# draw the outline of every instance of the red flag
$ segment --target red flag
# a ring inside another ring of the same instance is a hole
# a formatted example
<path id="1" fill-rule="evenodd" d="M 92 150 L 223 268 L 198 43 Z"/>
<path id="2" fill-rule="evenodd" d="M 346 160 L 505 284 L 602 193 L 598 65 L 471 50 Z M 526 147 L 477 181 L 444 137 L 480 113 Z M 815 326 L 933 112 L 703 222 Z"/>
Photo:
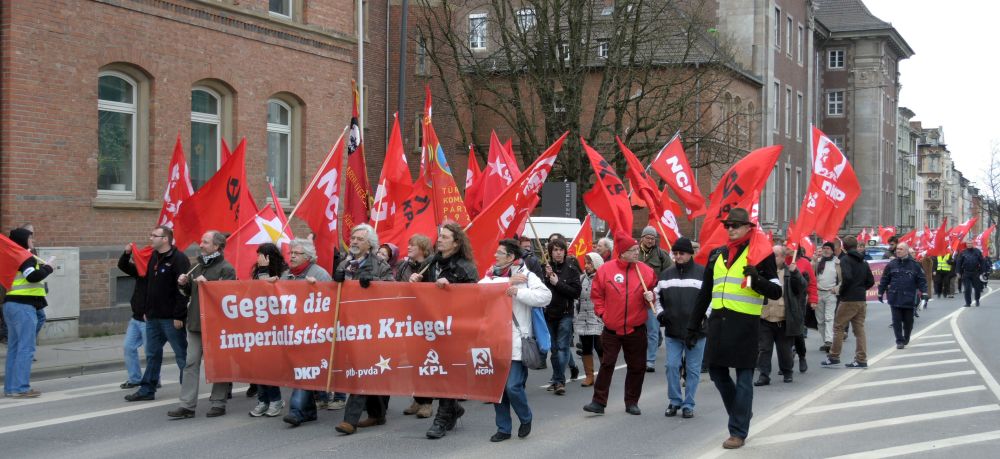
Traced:
<path id="1" fill-rule="evenodd" d="M 506 150 L 497 137 L 495 132 L 491 132 L 490 147 L 488 153 L 488 162 L 483 172 L 482 185 L 482 202 L 484 207 L 489 205 L 509 187 L 517 177 L 513 174 L 516 172 L 510 168 L 510 158 L 507 157 Z"/>
<path id="2" fill-rule="evenodd" d="M 0 283 L 4 289 L 9 291 L 20 267 L 26 260 L 33 257 L 29 251 L 10 239 L 6 236 L 0 234 Z"/>
<path id="3" fill-rule="evenodd" d="M 813 164 L 810 182 L 799 213 L 799 226 L 804 235 L 814 231 L 822 238 L 828 240 L 834 238 L 844 219 L 861 192 L 861 188 L 853 169 L 846 157 L 829 138 L 814 126 L 813 131 Z"/>
<path id="4" fill-rule="evenodd" d="M 468 228 L 467 232 L 480 274 L 484 274 L 494 263 L 493 250 L 501 239 L 516 237 L 518 229 L 525 221 L 539 200 L 538 195 L 554 163 L 568 132 L 567 132 L 546 149 L 507 190 L 482 211 Z"/>
<path id="5" fill-rule="evenodd" d="M 380 234 L 392 228 L 396 219 L 397 210 L 401 208 L 403 201 L 408 198 L 413 188 L 413 182 L 407 165 L 407 161 L 402 142 L 397 113 L 394 115 L 394 120 L 382 170 L 375 195 L 373 209 L 371 216 L 371 223 Z"/>
<path id="6" fill-rule="evenodd" d="M 737 207 L 748 209 L 754 204 L 754 192 L 761 192 L 782 151 L 782 145 L 763 147 L 753 151 L 735 164 L 724 174 L 709 198 L 711 204 L 707 211 L 706 218 L 703 224 L 699 239 L 702 245 L 696 257 L 697 261 L 702 264 L 706 263 L 710 251 L 726 243 L 729 236 L 720 222 L 727 217 L 730 210 Z"/>
<path id="7" fill-rule="evenodd" d="M 974 246 L 980 248 L 980 249 L 984 256 L 989 257 L 989 246 L 990 238 L 994 230 L 996 225 L 992 225 L 985 230 L 975 238 L 974 242 Z"/>
<path id="8" fill-rule="evenodd" d="M 678 134 L 673 137 L 660 151 L 651 163 L 651 167 L 657 172 L 683 203 L 686 209 L 688 219 L 691 220 L 705 213 L 705 200 L 700 191 L 694 178 L 695 176 L 689 164 Z"/>
<path id="9" fill-rule="evenodd" d="M 293 238 L 290 228 L 285 225 L 284 218 L 278 215 L 269 204 L 228 238 L 224 253 L 225 258 L 234 266 L 238 280 L 250 280 L 253 267 L 257 260 L 256 250 L 259 245 L 265 243 L 273 243 L 284 252 Z"/>
<path id="10" fill-rule="evenodd" d="M 593 251 L 593 232 L 590 220 L 590 216 L 588 213 L 580 229 L 568 249 L 568 254 L 577 258 L 580 267 L 584 267 L 586 254 Z"/>
<path id="11" fill-rule="evenodd" d="M 236 230 L 248 219 L 257 213 L 257 207 L 247 185 L 245 161 L 246 140 L 242 139 L 230 158 L 201 188 L 185 201 L 175 217 L 174 237 L 177 248 L 183 250 L 193 242 L 198 242 L 205 231 L 212 230 L 228 233 Z"/>
<path id="12" fill-rule="evenodd" d="M 760 189 L 753 191 L 752 199 L 752 203 L 750 207 L 750 219 L 754 224 L 753 230 L 748 247 L 747 262 L 751 265 L 756 265 L 774 253 L 773 232 L 771 231 L 765 233 L 759 223 L 759 207 Z"/>
<path id="13" fill-rule="evenodd" d="M 478 164 L 473 146 L 469 145 L 469 156 L 467 164 L 467 171 L 465 183 L 465 197 L 464 199 L 470 218 L 474 219 L 482 209 L 483 205 L 482 186 L 482 171 Z"/>
<path id="14" fill-rule="evenodd" d="M 168 179 L 160 215 L 156 224 L 173 228 L 173 221 L 179 211 L 180 207 L 184 201 L 193 195 L 194 191 L 190 179 L 188 166 L 183 151 L 180 134 L 178 133 L 171 161 L 168 170 Z"/>
<path id="15" fill-rule="evenodd" d="M 426 86 L 425 116 L 423 121 L 424 143 L 423 149 L 427 168 L 432 185 L 431 190 L 432 203 L 436 222 L 438 225 L 447 220 L 453 221 L 464 227 L 469 224 L 470 220 L 461 195 L 456 185 L 449 165 L 443 149 L 437 137 L 431 121 L 431 95 L 429 86 Z"/>
<path id="16" fill-rule="evenodd" d="M 682 235 L 677 224 L 676 220 L 679 209 L 670 198 L 668 193 L 659 193 L 652 179 L 644 170 L 640 162 L 635 156 L 616 135 L 616 140 L 627 162 L 626 175 L 633 189 L 633 196 L 638 195 L 649 209 L 649 224 L 658 229 L 660 234 L 667 240 L 668 250 Z"/>
<path id="17" fill-rule="evenodd" d="M 344 178 L 346 182 L 344 201 L 343 227 L 342 236 L 345 246 L 349 243 L 350 229 L 359 224 L 369 222 L 369 206 L 372 195 L 368 179 L 364 153 L 363 138 L 359 123 L 359 98 L 356 84 L 352 79 L 353 105 L 352 116 L 350 122 L 350 133 L 347 148 L 347 166 L 344 172 Z"/>
<path id="18" fill-rule="evenodd" d="M 595 182 L 591 189 L 583 195 L 584 204 L 592 210 L 594 214 L 607 222 L 612 231 L 621 231 L 631 234 L 633 227 L 633 217 L 628 197 L 625 192 L 624 185 L 613 169 L 603 157 L 587 144 L 581 136 L 581 142 L 595 173 Z"/>
<path id="19" fill-rule="evenodd" d="M 220 163 L 220 167 L 226 163 L 233 153 L 231 152 L 225 139 L 220 139 L 221 141 Z"/>
<path id="20" fill-rule="evenodd" d="M 508 138 L 504 144 L 504 149 L 503 151 L 504 159 L 510 172 L 512 177 L 515 179 L 521 175 L 521 171 L 516 160 L 512 145 L 512 139 Z"/>
<path id="21" fill-rule="evenodd" d="M 146 246 L 141 249 L 139 249 L 135 243 L 131 243 L 131 254 L 132 260 L 136 267 L 137 272 L 140 277 L 145 277 L 147 272 L 148 264 L 153 252 L 152 246 Z"/>
<path id="22" fill-rule="evenodd" d="M 392 243 L 403 248 L 413 234 L 422 234 L 428 236 L 432 241 L 436 239 L 436 229 L 438 225 L 432 205 L 432 185 L 428 176 L 428 167 L 421 167 L 421 174 L 413 184 L 410 194 L 402 201 L 397 209 L 396 215 L 391 226 L 388 230 L 379 233 L 380 240 L 384 243 Z"/>
<path id="23" fill-rule="evenodd" d="M 316 247 L 318 264 L 326 269 L 332 269 L 334 249 L 339 242 L 338 233 L 338 209 L 340 204 L 339 193 L 339 188 L 343 165 L 344 134 L 342 133 L 304 192 L 292 214 L 297 216 L 307 224 L 314 234 L 314 242 Z"/>
<path id="24" fill-rule="evenodd" d="M 939 227 L 936 231 L 932 242 L 927 250 L 927 255 L 932 256 L 941 256 L 950 253 L 950 248 L 948 245 L 946 238 L 947 233 L 946 229 L 947 221 L 947 217 L 944 217 Z"/>
<path id="25" fill-rule="evenodd" d="M 880 242 L 884 244 L 887 243 L 888 239 L 896 235 L 897 229 L 891 226 L 883 228 L 880 224 L 879 226 L 878 233 L 879 234 Z"/>
<path id="26" fill-rule="evenodd" d="M 916 230 L 913 230 L 898 238 L 898 243 L 904 243 L 912 247 L 916 248 L 920 241 L 921 236 Z"/>
<path id="27" fill-rule="evenodd" d="M 978 219 L 976 217 L 972 217 L 964 223 L 957 226 L 948 231 L 947 238 L 950 242 L 952 252 L 956 251 L 958 246 L 965 238 Z"/>
<path id="28" fill-rule="evenodd" d="M 862 228 L 862 229 L 857 236 L 859 243 L 863 244 L 867 244 L 868 238 L 868 233 L 867 228 Z"/>

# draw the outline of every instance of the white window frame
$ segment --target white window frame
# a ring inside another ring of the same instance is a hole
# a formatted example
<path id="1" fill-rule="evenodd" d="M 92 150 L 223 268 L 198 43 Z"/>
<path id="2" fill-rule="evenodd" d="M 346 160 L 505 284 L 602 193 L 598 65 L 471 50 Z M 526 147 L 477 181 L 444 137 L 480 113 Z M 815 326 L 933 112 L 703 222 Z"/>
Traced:
<path id="1" fill-rule="evenodd" d="M 560 43 L 559 48 L 560 59 L 564 62 L 569 62 L 571 58 L 571 55 L 568 43 L 562 42 L 564 43 Z"/>
<path id="2" fill-rule="evenodd" d="M 786 51 L 786 55 L 790 57 L 792 54 L 792 32 L 794 24 L 794 21 L 791 15 L 786 15 L 786 33 L 785 37 L 786 41 L 785 45 Z"/>
<path id="3" fill-rule="evenodd" d="M 468 15 L 469 33 L 469 45 L 472 50 L 486 50 L 487 25 L 488 17 L 487 13 L 471 13 Z M 483 22 L 476 24 L 479 20 Z"/>
<path id="4" fill-rule="evenodd" d="M 791 123 L 792 115 L 791 111 L 792 107 L 793 91 L 790 86 L 786 86 L 785 93 L 785 104 L 784 109 L 785 121 L 784 125 L 786 137 L 791 137 Z"/>
<path id="5" fill-rule="evenodd" d="M 98 73 L 98 78 L 108 76 L 119 78 L 129 83 L 132 87 L 132 104 L 102 100 L 98 98 L 98 111 L 106 111 L 120 113 L 130 114 L 132 122 L 131 131 L 132 135 L 131 144 L 132 167 L 131 168 L 131 179 L 132 189 L 123 191 L 98 189 L 98 195 L 101 196 L 119 198 L 130 198 L 134 199 L 136 195 L 137 161 L 137 144 L 138 138 L 137 127 L 139 97 L 138 90 L 138 81 L 123 73 L 115 71 L 103 71 Z"/>
<path id="6" fill-rule="evenodd" d="M 779 128 L 780 92 L 780 82 L 774 82 L 773 87 L 773 99 L 771 105 L 772 117 L 770 125 L 773 132 L 778 132 Z"/>
<path id="7" fill-rule="evenodd" d="M 783 222 L 788 222 L 789 220 L 790 213 L 789 209 L 790 205 L 789 197 L 789 193 L 791 170 L 791 165 L 786 163 L 784 171 L 783 190 Z"/>
<path id="8" fill-rule="evenodd" d="M 832 70 L 843 70 L 846 66 L 846 50 L 841 48 L 842 49 L 832 49 L 827 51 L 827 69 Z M 840 58 L 835 60 L 834 56 L 838 56 Z"/>
<path id="9" fill-rule="evenodd" d="M 798 24 L 798 28 L 797 43 L 796 60 L 799 65 L 803 65 L 803 50 L 804 38 L 805 34 L 804 31 L 804 27 L 802 24 Z"/>
<path id="10" fill-rule="evenodd" d="M 804 97 L 801 92 L 796 92 L 796 111 L 795 115 L 796 123 L 795 137 L 798 141 L 802 139 L 802 129 L 804 116 L 803 109 Z"/>
<path id="11" fill-rule="evenodd" d="M 268 7 L 268 15 L 285 19 L 289 19 L 289 20 L 293 19 L 294 11 L 294 6 L 293 4 L 294 0 L 286 0 L 288 8 L 288 13 L 287 15 L 283 13 L 271 10 L 270 7 L 270 1 Z"/>
<path id="12" fill-rule="evenodd" d="M 774 36 L 774 47 L 779 50 L 781 49 L 781 12 L 780 8 L 775 8 L 774 11 L 775 15 L 773 28 L 772 32 Z"/>
<path id="13" fill-rule="evenodd" d="M 526 32 L 534 28 L 537 24 L 537 18 L 533 8 L 521 8 L 516 11 L 515 15 L 518 28 L 521 33 Z"/>
<path id="14" fill-rule="evenodd" d="M 293 109 L 290 105 L 279 99 L 269 99 L 267 103 L 269 111 L 270 104 L 274 103 L 287 110 L 288 116 L 288 124 L 284 125 L 277 123 L 266 122 L 266 130 L 269 135 L 271 132 L 288 135 L 287 150 L 283 153 L 287 156 L 288 162 L 286 182 L 285 182 L 287 189 L 285 190 L 286 196 L 281 196 L 281 190 L 275 190 L 279 200 L 285 205 L 289 204 L 291 196 L 292 168 L 293 117 Z M 270 156 L 270 150 L 266 153 Z"/>
<path id="15" fill-rule="evenodd" d="M 206 86 L 196 86 L 191 88 L 191 94 L 195 91 L 204 91 L 216 98 L 217 112 L 215 115 L 206 113 L 191 111 L 191 116 L 190 121 L 206 124 L 214 124 L 217 126 L 216 133 L 216 172 L 221 166 L 221 140 L 223 126 L 222 125 L 222 96 L 216 91 Z"/>
<path id="16" fill-rule="evenodd" d="M 844 116 L 845 108 L 845 91 L 841 90 L 832 90 L 827 92 L 826 97 L 826 110 L 827 116 Z M 839 100 L 834 100 L 839 97 Z"/>
<path id="17" fill-rule="evenodd" d="M 606 39 L 599 39 L 598 41 L 597 54 L 598 58 L 607 59 L 609 55 L 610 45 L 610 41 Z"/>

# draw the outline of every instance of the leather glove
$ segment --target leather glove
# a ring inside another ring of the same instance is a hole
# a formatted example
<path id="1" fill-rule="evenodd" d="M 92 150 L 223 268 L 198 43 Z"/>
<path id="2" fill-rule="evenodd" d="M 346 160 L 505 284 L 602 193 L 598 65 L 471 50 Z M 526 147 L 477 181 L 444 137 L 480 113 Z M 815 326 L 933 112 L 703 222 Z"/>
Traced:
<path id="1" fill-rule="evenodd" d="M 878 296 L 878 300 L 880 303 L 884 303 L 884 296 L 883 294 L 879 294 Z"/>
<path id="2" fill-rule="evenodd" d="M 700 338 L 699 333 L 695 330 L 688 330 L 688 333 L 685 339 L 685 344 L 688 349 L 693 349 L 697 343 Z"/>
<path id="3" fill-rule="evenodd" d="M 668 318 L 665 311 L 661 311 L 656 317 L 657 320 L 661 327 L 667 327 L 668 325 Z"/>
<path id="4" fill-rule="evenodd" d="M 927 300 L 929 299 L 929 295 L 926 293 L 922 293 L 921 295 L 921 299 L 923 300 Z"/>
<path id="5" fill-rule="evenodd" d="M 755 280 L 759 277 L 759 273 L 755 266 L 749 265 L 748 265 L 744 267 L 743 274 L 745 276 L 750 277 L 754 280 Z"/>
<path id="6" fill-rule="evenodd" d="M 372 279 L 371 275 L 367 273 L 364 273 L 359 276 L 359 282 L 361 287 L 363 288 L 367 288 L 370 286 Z"/>
<path id="7" fill-rule="evenodd" d="M 344 282 L 345 278 L 345 274 L 344 271 L 335 271 L 333 275 L 333 280 L 336 282 Z"/>

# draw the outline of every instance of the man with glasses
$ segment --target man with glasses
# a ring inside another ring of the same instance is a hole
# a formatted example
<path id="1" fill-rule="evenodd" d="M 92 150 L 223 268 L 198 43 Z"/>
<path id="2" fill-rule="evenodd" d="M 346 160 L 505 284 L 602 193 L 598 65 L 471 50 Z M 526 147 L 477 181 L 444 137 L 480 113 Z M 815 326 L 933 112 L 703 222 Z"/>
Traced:
<path id="1" fill-rule="evenodd" d="M 687 325 L 688 333 L 687 342 L 697 341 L 708 308 L 713 309 L 708 321 L 707 341 L 704 358 L 709 368 L 710 376 L 720 394 L 729 417 L 729 438 L 721 445 L 728 450 L 743 447 L 748 433 L 752 411 L 753 389 L 753 375 L 758 355 L 758 333 L 762 309 L 765 299 L 776 300 L 782 297 L 782 288 L 779 284 L 775 258 L 773 253 L 757 264 L 752 266 L 748 261 L 753 225 L 745 208 L 733 208 L 722 222 L 729 236 L 726 245 L 714 249 L 710 252 L 696 306 Z M 729 368 L 735 368 L 737 378 L 734 383 Z"/>
<path id="2" fill-rule="evenodd" d="M 164 345 L 169 342 L 174 352 L 178 369 L 182 370 L 186 364 L 187 344 L 186 333 L 183 329 L 187 314 L 187 298 L 181 294 L 178 283 L 178 278 L 190 270 L 190 263 L 186 255 L 173 245 L 173 230 L 166 226 L 156 226 L 151 232 L 150 241 L 153 251 L 147 266 L 147 274 L 145 279 L 138 279 L 137 282 L 146 282 L 145 305 L 146 336 L 145 351 L 147 363 L 139 388 L 136 392 L 125 396 L 125 400 L 131 402 L 138 401 L 153 400 L 159 384 Z"/>

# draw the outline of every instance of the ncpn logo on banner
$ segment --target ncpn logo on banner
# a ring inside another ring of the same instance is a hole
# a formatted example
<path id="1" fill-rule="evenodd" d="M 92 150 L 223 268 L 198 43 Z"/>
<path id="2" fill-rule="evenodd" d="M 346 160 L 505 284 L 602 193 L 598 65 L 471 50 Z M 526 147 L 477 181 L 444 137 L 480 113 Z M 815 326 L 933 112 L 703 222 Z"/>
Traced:
<path id="1" fill-rule="evenodd" d="M 473 363 L 474 367 L 475 375 L 493 375 L 495 371 L 490 348 L 472 348 L 471 350 Z"/>

